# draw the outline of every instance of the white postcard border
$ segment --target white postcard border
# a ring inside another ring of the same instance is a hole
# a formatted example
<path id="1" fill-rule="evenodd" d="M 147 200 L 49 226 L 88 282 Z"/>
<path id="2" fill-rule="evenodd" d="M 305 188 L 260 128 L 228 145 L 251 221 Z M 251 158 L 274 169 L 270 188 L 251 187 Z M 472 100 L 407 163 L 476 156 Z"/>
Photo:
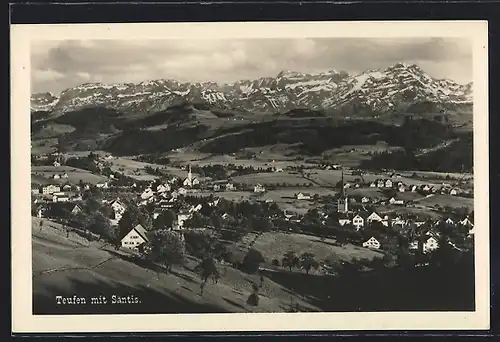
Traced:
<path id="1" fill-rule="evenodd" d="M 489 328 L 490 285 L 489 272 L 489 204 L 488 123 L 488 34 L 486 21 L 415 21 L 363 22 L 304 22 L 196 23 L 98 24 L 11 25 L 11 147 L 12 287 L 12 329 L 14 333 L 43 332 L 206 332 L 352 330 L 472 330 Z M 299 37 L 362 37 L 366 38 L 385 37 L 460 37 L 469 38 L 473 44 L 474 100 L 474 204 L 475 218 L 476 312 L 411 312 L 339 313 L 271 313 L 115 315 L 32 315 L 32 293 L 30 197 L 30 41 L 42 39 L 174 39 L 295 38 Z"/>

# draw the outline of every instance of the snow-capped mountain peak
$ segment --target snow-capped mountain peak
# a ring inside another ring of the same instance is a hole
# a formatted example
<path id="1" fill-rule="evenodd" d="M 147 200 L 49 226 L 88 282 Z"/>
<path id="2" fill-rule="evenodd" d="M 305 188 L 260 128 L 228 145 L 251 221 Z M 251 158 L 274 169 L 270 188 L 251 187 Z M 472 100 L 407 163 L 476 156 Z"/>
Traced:
<path id="1" fill-rule="evenodd" d="M 449 80 L 439 80 L 431 77 L 415 64 L 398 63 L 383 70 L 379 69 L 369 70 L 353 75 L 333 69 L 317 73 L 304 73 L 287 70 L 280 71 L 276 77 L 265 77 L 253 80 L 242 80 L 227 84 L 221 84 L 211 81 L 192 83 L 183 83 L 169 79 L 149 80 L 134 84 L 129 83 L 117 84 L 87 83 L 63 91 L 59 97 L 46 93 L 33 95 L 31 99 L 32 110 L 52 110 L 55 115 L 87 106 L 106 106 L 125 113 L 150 113 L 164 109 L 179 101 L 202 102 L 214 107 L 263 112 L 276 112 L 299 108 L 340 111 L 364 108 L 374 112 L 390 112 L 418 102 L 426 101 L 442 103 L 472 103 L 472 83 L 461 85 Z"/>

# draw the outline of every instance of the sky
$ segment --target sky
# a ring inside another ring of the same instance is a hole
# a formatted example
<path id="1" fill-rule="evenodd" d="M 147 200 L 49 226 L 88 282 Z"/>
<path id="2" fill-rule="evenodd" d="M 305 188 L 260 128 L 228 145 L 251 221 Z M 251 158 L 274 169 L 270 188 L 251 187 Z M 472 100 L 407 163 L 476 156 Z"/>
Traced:
<path id="1" fill-rule="evenodd" d="M 49 92 L 57 94 L 66 89 L 90 82 L 113 83 L 133 83 L 157 79 L 175 79 L 182 82 L 214 81 L 220 83 L 230 83 L 238 80 L 276 76 L 282 69 L 310 73 L 335 69 L 357 74 L 370 69 L 384 69 L 399 62 L 418 65 L 433 78 L 446 78 L 462 84 L 472 81 L 472 46 L 469 40 L 454 38 L 401 38 L 397 39 L 333 38 L 303 38 L 299 39 L 179 40 L 69 40 L 61 41 L 47 40 L 31 42 L 31 77 L 32 93 Z"/>

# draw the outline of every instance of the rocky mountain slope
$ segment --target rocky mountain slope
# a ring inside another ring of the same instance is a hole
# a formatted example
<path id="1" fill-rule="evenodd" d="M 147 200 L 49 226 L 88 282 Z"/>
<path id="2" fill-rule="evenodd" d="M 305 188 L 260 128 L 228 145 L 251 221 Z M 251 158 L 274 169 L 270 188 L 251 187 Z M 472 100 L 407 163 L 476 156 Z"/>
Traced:
<path id="1" fill-rule="evenodd" d="M 283 71 L 274 77 L 261 78 L 256 80 L 244 80 L 229 84 L 218 84 L 214 82 L 190 83 L 183 83 L 173 80 L 157 80 L 147 81 L 136 84 L 112 84 L 90 83 L 65 90 L 57 97 L 48 93 L 33 95 L 31 99 L 31 111 L 52 111 L 53 116 L 91 106 L 103 106 L 125 113 L 147 114 L 164 110 L 174 104 L 186 101 L 194 103 L 204 104 L 214 108 L 270 113 L 283 112 L 298 108 L 304 108 L 357 114 L 361 112 L 370 114 L 391 112 L 401 110 L 422 102 L 456 105 L 472 104 L 472 84 L 461 85 L 449 80 L 437 80 L 429 76 L 418 66 L 399 63 L 384 70 L 370 70 L 357 75 L 350 75 L 346 72 L 333 70 L 314 74 L 308 74 L 291 71 Z"/>

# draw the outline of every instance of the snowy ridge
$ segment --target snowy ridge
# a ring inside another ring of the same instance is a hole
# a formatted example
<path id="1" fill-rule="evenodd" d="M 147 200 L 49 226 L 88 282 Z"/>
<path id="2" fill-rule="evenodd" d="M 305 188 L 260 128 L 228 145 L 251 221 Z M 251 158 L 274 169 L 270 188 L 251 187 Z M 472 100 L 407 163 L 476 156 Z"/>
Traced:
<path id="1" fill-rule="evenodd" d="M 103 106 L 115 109 L 125 113 L 148 113 L 163 110 L 180 101 L 187 101 L 205 103 L 213 107 L 273 113 L 298 108 L 342 110 L 347 106 L 351 106 L 368 108 L 375 112 L 390 112 L 415 103 L 426 101 L 440 103 L 454 103 L 459 104 L 472 102 L 472 84 L 461 85 L 449 80 L 438 80 L 431 77 L 416 65 L 398 63 L 384 70 L 369 70 L 356 75 L 351 75 L 334 69 L 317 73 L 304 73 L 286 70 L 280 72 L 274 77 L 268 77 L 252 80 L 243 80 L 228 84 L 218 84 L 212 81 L 193 83 L 182 83 L 175 80 L 149 80 L 134 84 L 114 84 L 88 83 L 63 91 L 58 97 L 48 93 L 33 95 L 31 99 L 32 110 L 51 110 L 55 115 L 89 106 Z"/>

